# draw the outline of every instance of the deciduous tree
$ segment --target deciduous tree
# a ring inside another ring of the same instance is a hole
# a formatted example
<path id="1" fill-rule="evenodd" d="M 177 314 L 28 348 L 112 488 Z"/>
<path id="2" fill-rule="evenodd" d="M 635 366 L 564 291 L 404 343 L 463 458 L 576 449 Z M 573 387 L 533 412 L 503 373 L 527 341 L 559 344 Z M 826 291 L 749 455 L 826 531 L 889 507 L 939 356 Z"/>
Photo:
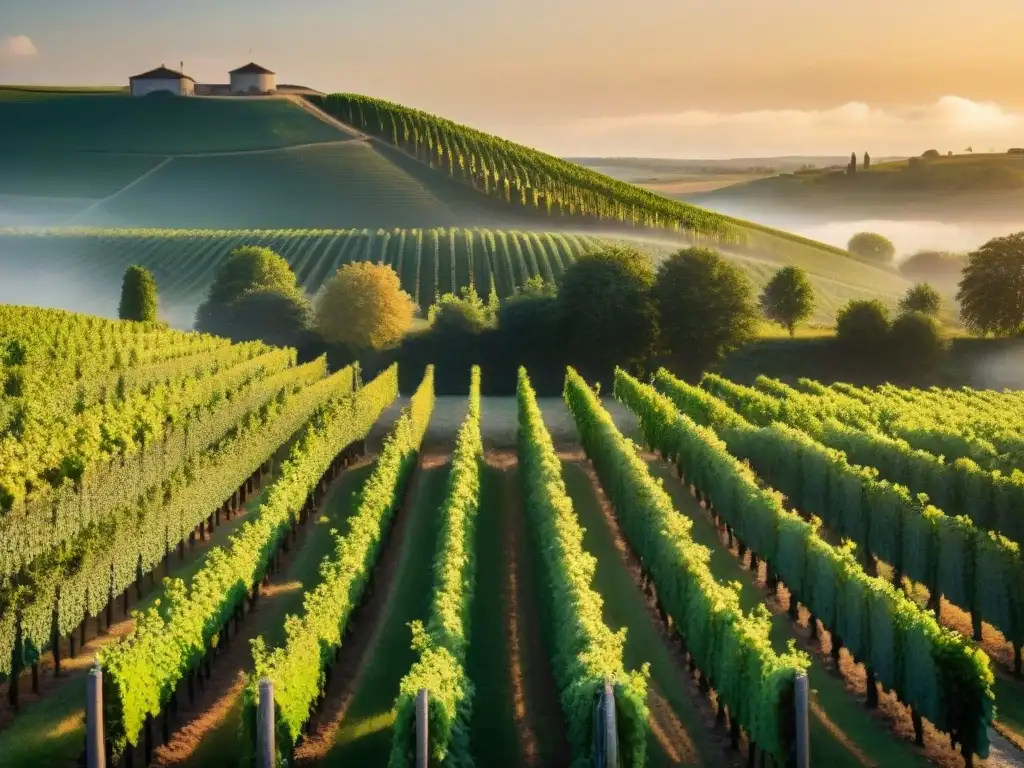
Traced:
<path id="1" fill-rule="evenodd" d="M 615 365 L 634 367 L 644 362 L 654 353 L 658 333 L 656 312 L 651 294 L 654 278 L 654 272 L 648 256 L 632 247 L 612 247 L 581 256 L 564 273 L 558 294 L 562 310 L 562 320 L 572 360 L 590 374 L 613 369 Z"/>
<path id="2" fill-rule="evenodd" d="M 872 300 L 850 300 L 837 312 L 836 323 L 837 340 L 848 350 L 859 353 L 876 352 L 884 346 L 889 328 L 888 309 L 878 299 Z"/>
<path id="3" fill-rule="evenodd" d="M 910 287 L 899 303 L 899 309 L 901 313 L 919 312 L 933 317 L 938 315 L 941 304 L 941 295 L 929 283 L 923 282 Z"/>
<path id="4" fill-rule="evenodd" d="M 659 266 L 654 292 L 657 304 L 662 346 L 669 355 L 682 365 L 702 369 L 728 352 L 755 338 L 758 331 L 760 317 L 752 284 L 740 268 L 726 260 L 716 251 L 704 248 L 686 248 L 672 255 Z"/>
<path id="5" fill-rule="evenodd" d="M 386 265 L 363 262 L 345 264 L 322 288 L 316 299 L 315 310 L 315 327 L 324 339 L 330 342 L 344 344 L 355 350 L 378 350 L 391 346 L 400 341 L 412 324 L 416 306 L 411 296 L 402 290 L 398 276 L 392 268 Z"/>
<path id="6" fill-rule="evenodd" d="M 805 271 L 796 266 L 786 266 L 776 272 L 761 293 L 760 299 L 762 310 L 766 317 L 787 329 L 792 337 L 795 332 L 795 326 L 810 316 L 814 305 L 814 294 L 813 287 Z"/>
<path id="7" fill-rule="evenodd" d="M 957 299 L 960 304 L 960 317 L 965 326 L 973 332 L 984 334 L 1007 335 L 1020 331 L 1024 325 L 1024 231 L 1011 235 L 992 239 L 970 254 L 960 282 Z"/>

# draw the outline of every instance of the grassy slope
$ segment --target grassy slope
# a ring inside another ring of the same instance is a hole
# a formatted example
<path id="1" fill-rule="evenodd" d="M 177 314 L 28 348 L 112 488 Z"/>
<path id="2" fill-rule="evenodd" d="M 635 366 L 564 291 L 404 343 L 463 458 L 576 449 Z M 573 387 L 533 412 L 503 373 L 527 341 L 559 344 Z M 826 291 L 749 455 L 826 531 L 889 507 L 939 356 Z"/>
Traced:
<path id="1" fill-rule="evenodd" d="M 390 545 L 402 547 L 396 587 L 379 636 L 380 641 L 373 649 L 350 706 L 338 728 L 333 747 L 321 762 L 326 766 L 385 765 L 390 753 L 392 736 L 393 706 L 401 679 L 417 657 L 411 647 L 411 636 L 407 624 L 414 619 L 425 620 L 429 611 L 432 560 L 435 549 L 437 530 L 433 513 L 443 501 L 448 471 L 447 466 L 416 470 L 421 473 L 418 487 L 412 486 L 407 511 L 412 516 L 406 539 Z"/>
<path id="2" fill-rule="evenodd" d="M 18 150 L 94 152 L 133 153 L 168 155 L 270 149 L 302 144 L 335 141 L 346 137 L 343 133 L 284 100 L 272 99 L 220 99 L 132 98 L 121 95 L 90 95 L 0 101 L 0 120 L 5 126 L 4 151 Z"/>

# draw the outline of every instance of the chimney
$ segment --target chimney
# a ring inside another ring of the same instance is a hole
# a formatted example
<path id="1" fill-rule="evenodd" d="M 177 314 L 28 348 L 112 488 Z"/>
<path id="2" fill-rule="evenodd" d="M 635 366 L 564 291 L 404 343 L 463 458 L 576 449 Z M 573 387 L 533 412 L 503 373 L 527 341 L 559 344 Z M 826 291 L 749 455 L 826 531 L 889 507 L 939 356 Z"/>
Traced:
<path id="1" fill-rule="evenodd" d="M 184 68 L 183 61 L 181 61 L 180 64 L 180 70 L 179 70 L 181 74 L 184 74 Z"/>

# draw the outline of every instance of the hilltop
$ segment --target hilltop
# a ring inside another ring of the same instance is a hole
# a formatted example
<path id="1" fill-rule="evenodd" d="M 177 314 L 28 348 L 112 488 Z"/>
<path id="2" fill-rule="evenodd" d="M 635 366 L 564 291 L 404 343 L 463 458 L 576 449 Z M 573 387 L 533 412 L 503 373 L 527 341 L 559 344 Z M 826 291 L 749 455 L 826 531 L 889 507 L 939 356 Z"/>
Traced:
<path id="1" fill-rule="evenodd" d="M 804 215 L 818 214 L 844 218 L 929 215 L 986 220 L 1017 219 L 1024 201 L 1024 153 L 971 153 L 950 156 L 920 157 L 872 164 L 867 170 L 859 167 L 856 174 L 848 175 L 843 167 L 798 170 L 766 177 L 746 179 L 739 183 L 718 189 L 679 194 L 680 199 L 713 207 L 756 205 L 766 210 L 792 212 L 798 209 Z"/>

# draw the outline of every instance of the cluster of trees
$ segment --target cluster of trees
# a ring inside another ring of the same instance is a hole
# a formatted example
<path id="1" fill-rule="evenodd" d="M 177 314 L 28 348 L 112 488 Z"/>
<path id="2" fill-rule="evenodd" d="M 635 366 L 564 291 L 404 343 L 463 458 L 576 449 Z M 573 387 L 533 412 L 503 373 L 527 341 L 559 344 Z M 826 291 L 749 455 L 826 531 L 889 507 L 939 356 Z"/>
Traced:
<path id="1" fill-rule="evenodd" d="M 592 379 L 607 380 L 618 365 L 637 373 L 664 364 L 681 373 L 699 373 L 757 336 L 764 319 L 778 324 L 791 333 L 814 311 L 814 289 L 805 271 L 791 265 L 778 270 L 758 295 L 744 271 L 712 249 L 686 247 L 654 267 L 647 255 L 632 247 L 616 246 L 580 257 L 563 275 L 558 289 L 538 278 L 528 281 L 517 294 L 501 302 L 493 294 L 485 300 L 470 288 L 458 296 L 444 295 L 431 309 L 425 322 L 416 318 L 416 306 L 391 266 L 360 262 L 345 264 L 312 300 L 302 292 L 287 261 L 267 247 L 246 247 L 235 250 L 221 267 L 196 315 L 196 329 L 242 341 L 259 340 L 297 348 L 304 359 L 328 352 L 335 367 L 359 358 L 369 372 L 398 360 L 412 363 L 403 368 L 415 372 L 424 364 L 436 364 L 438 391 L 462 391 L 467 367 L 479 363 L 492 382 L 514 382 L 519 365 L 529 366 L 538 389 L 558 391 L 568 363 Z M 850 354 L 882 356 L 917 364 L 939 356 L 945 344 L 937 318 L 942 304 L 940 293 L 925 281 L 908 289 L 893 320 L 881 301 L 851 300 L 836 316 L 837 343 Z M 993 239 L 967 257 L 957 296 L 963 326 L 978 334 L 1010 335 L 1024 331 L 1024 233 Z M 149 271 L 133 265 L 125 273 L 119 310 L 122 319 L 155 321 L 158 305 L 155 281 Z M 855 238 L 862 253 L 887 254 L 892 244 L 879 236 L 861 232 Z M 921 269 L 961 264 L 945 254 L 918 254 Z"/>
<path id="2" fill-rule="evenodd" d="M 879 300 L 851 300 L 840 309 L 836 317 L 836 334 L 838 343 L 851 354 L 875 357 L 891 357 L 892 361 L 909 365 L 933 362 L 945 349 L 945 340 L 937 318 L 941 307 L 941 295 L 927 283 L 920 283 L 910 287 L 898 304 L 899 311 L 895 320 L 890 321 L 888 308 Z"/>

